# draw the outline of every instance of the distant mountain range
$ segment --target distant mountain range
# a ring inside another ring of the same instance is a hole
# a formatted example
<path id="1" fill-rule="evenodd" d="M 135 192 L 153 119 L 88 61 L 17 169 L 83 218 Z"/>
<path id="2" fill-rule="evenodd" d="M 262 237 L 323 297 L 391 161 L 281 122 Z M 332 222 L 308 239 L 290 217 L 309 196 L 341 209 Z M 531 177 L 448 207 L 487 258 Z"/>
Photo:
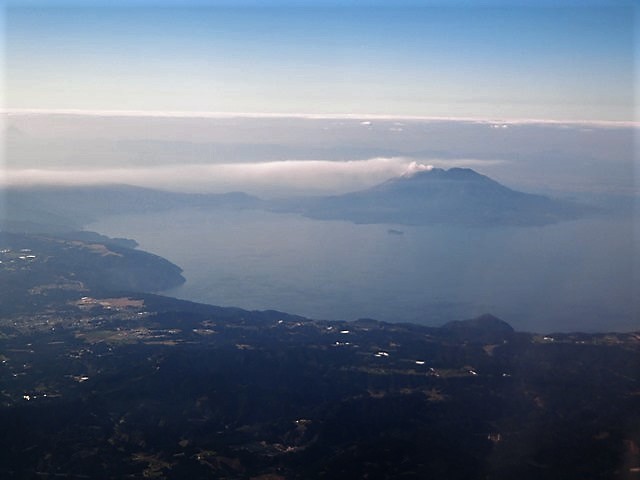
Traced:
<path id="1" fill-rule="evenodd" d="M 259 198 L 240 192 L 233 192 L 222 194 L 201 194 L 172 192 L 127 185 L 97 185 L 93 186 L 49 186 L 13 187 L 5 190 L 3 198 L 6 207 L 0 210 L 0 230 L 24 232 L 62 232 L 79 230 L 83 226 L 105 216 L 127 213 L 145 213 L 183 208 L 259 208 L 264 203 Z"/>
<path id="2" fill-rule="evenodd" d="M 568 201 L 515 191 L 469 168 L 452 168 L 448 170 L 434 168 L 392 179 L 368 189 L 342 195 L 291 200 L 285 200 L 277 207 L 281 210 L 296 212 L 311 218 L 348 220 L 357 223 L 390 223 L 411 225 L 452 224 L 474 226 L 525 225 L 543 225 L 580 217 L 594 210 Z"/>
<path id="3" fill-rule="evenodd" d="M 365 190 L 333 196 L 298 197 L 273 200 L 265 200 L 240 192 L 221 194 L 199 194 L 170 192 L 132 186 L 116 185 L 63 187 L 59 186 L 12 188 L 4 190 L 4 211 L 0 212 L 0 228 L 9 231 L 62 231 L 75 230 L 103 216 L 124 213 L 138 213 L 194 207 L 205 208 L 262 209 L 279 213 L 297 213 L 313 219 L 344 220 L 356 223 L 420 225 L 442 224 L 472 226 L 517 226 L 544 225 L 577 218 L 595 212 L 594 208 L 563 200 L 515 191 L 469 168 L 452 168 L 448 170 L 435 168 L 395 178 Z"/>

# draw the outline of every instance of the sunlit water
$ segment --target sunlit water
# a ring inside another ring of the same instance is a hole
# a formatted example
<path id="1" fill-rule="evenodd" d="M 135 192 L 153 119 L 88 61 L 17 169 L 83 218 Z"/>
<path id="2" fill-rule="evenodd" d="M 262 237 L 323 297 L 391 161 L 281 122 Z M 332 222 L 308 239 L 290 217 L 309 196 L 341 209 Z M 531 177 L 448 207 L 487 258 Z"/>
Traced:
<path id="1" fill-rule="evenodd" d="M 638 245 L 629 220 L 599 218 L 542 227 L 485 229 L 453 227 L 411 227 L 392 225 L 359 225 L 335 221 L 316 221 L 293 215 L 280 215 L 261 212 L 188 209 L 161 213 L 111 216 L 87 227 L 110 236 L 134 237 L 140 244 L 140 248 L 160 255 L 183 267 L 187 283 L 164 294 L 195 301 L 251 309 L 276 309 L 315 318 L 352 320 L 363 316 L 390 321 L 410 321 L 433 325 L 489 312 L 511 323 L 516 329 L 537 331 L 598 330 L 627 330 L 640 327 L 638 312 L 638 287 L 633 274 L 639 270 Z"/>

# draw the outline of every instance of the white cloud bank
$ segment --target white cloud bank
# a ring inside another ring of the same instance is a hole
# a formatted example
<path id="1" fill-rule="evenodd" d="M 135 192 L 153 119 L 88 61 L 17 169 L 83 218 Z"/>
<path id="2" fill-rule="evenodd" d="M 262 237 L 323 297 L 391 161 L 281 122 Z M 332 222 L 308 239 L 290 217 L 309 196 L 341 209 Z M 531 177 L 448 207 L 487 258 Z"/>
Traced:
<path id="1" fill-rule="evenodd" d="M 482 124 L 487 124 L 495 128 L 507 128 L 502 125 L 510 126 L 521 125 L 580 125 L 597 127 L 626 128 L 640 128 L 640 122 L 634 121 L 599 120 L 572 120 L 533 118 L 458 117 L 403 115 L 370 114 L 362 113 L 347 114 L 297 113 L 269 113 L 235 112 L 181 111 L 125 110 L 90 110 L 68 109 L 2 109 L 0 113 L 11 116 L 24 115 L 70 115 L 108 117 L 150 117 L 173 118 L 239 118 L 270 119 L 289 118 L 319 120 L 354 120 L 365 126 L 370 126 L 373 120 L 391 121 L 395 120 L 431 122 L 456 122 Z"/>
<path id="2" fill-rule="evenodd" d="M 342 193 L 368 187 L 394 177 L 413 174 L 433 168 L 432 164 L 443 167 L 454 166 L 473 166 L 494 164 L 500 162 L 474 159 L 444 160 L 432 159 L 427 165 L 408 158 L 396 157 L 346 161 L 306 160 L 295 160 L 249 163 L 231 163 L 206 165 L 198 164 L 160 166 L 155 167 L 63 169 L 5 169 L 0 178 L 0 182 L 6 185 L 78 185 L 125 184 L 179 191 L 220 193 L 234 191 L 243 191 L 257 195 L 274 196 L 296 194 L 323 194 Z"/>

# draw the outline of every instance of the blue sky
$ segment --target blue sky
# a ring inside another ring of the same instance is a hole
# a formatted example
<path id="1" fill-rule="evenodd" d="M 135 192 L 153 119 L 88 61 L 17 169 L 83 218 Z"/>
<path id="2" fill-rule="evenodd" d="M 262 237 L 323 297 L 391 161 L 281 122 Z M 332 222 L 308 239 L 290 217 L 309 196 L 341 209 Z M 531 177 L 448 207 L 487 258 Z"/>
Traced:
<path id="1" fill-rule="evenodd" d="M 198 2 L 180 6 L 174 2 L 111 2 L 108 8 L 96 2 L 46 2 L 26 1 L 5 10 L 5 105 L 13 109 L 76 109 L 358 114 L 593 120 L 634 120 L 634 65 L 637 12 L 628 2 L 554 2 L 554 6 L 528 6 L 531 2 L 473 2 L 400 2 L 389 8 L 376 1 L 292 2 L 265 2 L 245 0 L 239 2 Z"/>

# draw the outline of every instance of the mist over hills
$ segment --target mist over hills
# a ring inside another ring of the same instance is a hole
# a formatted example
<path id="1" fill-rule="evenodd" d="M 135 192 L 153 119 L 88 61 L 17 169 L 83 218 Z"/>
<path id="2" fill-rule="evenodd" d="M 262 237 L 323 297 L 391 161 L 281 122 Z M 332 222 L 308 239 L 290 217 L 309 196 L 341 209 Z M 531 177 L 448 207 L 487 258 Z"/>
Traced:
<path id="1" fill-rule="evenodd" d="M 6 207 L 0 214 L 0 228 L 9 231 L 63 231 L 76 230 L 100 217 L 125 213 L 142 213 L 191 207 L 216 208 L 257 208 L 263 203 L 259 198 L 240 192 L 233 192 L 221 194 L 201 194 L 173 192 L 126 185 L 99 185 L 95 186 L 48 186 L 12 187 L 5 190 L 4 198 Z"/>
<path id="2" fill-rule="evenodd" d="M 340 195 L 307 197 L 295 197 L 272 200 L 266 200 L 241 192 L 218 194 L 179 193 L 125 185 L 9 187 L 5 191 L 5 210 L 0 216 L 1 227 L 9 231 L 54 231 L 77 230 L 83 225 L 103 216 L 124 213 L 141 213 L 190 207 L 207 208 L 263 209 L 278 213 L 297 213 L 310 218 L 328 220 L 344 220 L 356 223 L 384 223 L 414 225 L 444 224 L 488 227 L 509 225 L 514 226 L 542 225 L 579 218 L 595 211 L 594 207 L 587 207 L 569 201 L 515 191 L 469 168 L 429 169 L 405 174 L 364 190 Z"/>

